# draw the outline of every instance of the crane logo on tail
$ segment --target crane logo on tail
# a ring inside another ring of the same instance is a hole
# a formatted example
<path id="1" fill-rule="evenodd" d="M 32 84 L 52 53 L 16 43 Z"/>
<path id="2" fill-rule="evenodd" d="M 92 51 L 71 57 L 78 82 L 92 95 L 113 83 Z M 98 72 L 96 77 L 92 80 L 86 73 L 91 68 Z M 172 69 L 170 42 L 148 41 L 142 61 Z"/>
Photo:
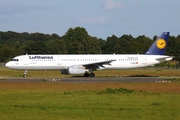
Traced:
<path id="1" fill-rule="evenodd" d="M 166 41 L 163 39 L 159 39 L 158 41 L 157 39 L 156 46 L 160 49 L 164 49 L 166 46 Z"/>

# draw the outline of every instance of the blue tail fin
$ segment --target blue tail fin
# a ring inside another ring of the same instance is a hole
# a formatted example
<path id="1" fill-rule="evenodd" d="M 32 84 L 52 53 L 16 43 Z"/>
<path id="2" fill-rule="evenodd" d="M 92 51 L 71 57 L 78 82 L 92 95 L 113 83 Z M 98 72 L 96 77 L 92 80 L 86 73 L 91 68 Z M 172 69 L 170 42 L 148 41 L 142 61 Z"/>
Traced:
<path id="1" fill-rule="evenodd" d="M 170 32 L 163 32 L 151 46 L 145 54 L 152 55 L 164 55 L 165 54 L 168 41 L 169 35 Z"/>

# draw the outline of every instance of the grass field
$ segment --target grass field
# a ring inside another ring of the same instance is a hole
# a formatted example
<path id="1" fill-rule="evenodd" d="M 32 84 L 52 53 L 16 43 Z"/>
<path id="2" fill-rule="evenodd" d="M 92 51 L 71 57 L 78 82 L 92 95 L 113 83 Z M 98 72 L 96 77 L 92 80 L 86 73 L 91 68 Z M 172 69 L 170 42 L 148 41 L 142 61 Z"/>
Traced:
<path id="1" fill-rule="evenodd" d="M 179 70 L 138 69 L 136 70 L 114 71 L 97 71 L 96 74 L 99 77 L 109 77 L 111 80 L 110 76 L 134 76 L 138 75 L 153 76 L 163 76 L 172 77 L 169 79 L 177 79 L 169 83 L 101 83 L 79 83 L 73 84 L 69 83 L 47 82 L 35 83 L 37 82 L 25 83 L 16 83 L 0 82 L 0 119 L 7 120 L 49 120 L 57 120 L 55 119 L 64 120 L 70 120 L 74 119 L 81 120 L 85 120 L 98 119 L 107 120 L 112 119 L 117 120 L 121 119 L 126 120 L 153 120 L 151 119 L 160 120 L 180 120 L 180 84 L 179 80 L 180 72 Z M 63 76 L 57 71 L 33 71 L 28 73 L 29 77 L 41 77 L 45 78 L 50 77 L 66 77 L 68 76 Z M 0 66 L 0 79 L 15 77 L 17 78 L 22 76 L 23 71 L 10 70 Z"/>

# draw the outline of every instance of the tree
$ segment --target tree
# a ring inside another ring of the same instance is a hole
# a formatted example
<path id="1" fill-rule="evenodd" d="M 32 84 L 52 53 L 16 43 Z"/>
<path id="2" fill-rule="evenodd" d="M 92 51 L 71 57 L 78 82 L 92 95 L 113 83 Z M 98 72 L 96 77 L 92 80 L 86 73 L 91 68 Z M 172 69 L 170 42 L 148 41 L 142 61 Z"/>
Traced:
<path id="1" fill-rule="evenodd" d="M 37 32 L 38 33 L 33 33 L 29 36 L 31 36 L 30 39 L 36 41 L 46 41 L 50 39 L 50 35 L 48 34 L 39 33 Z"/>
<path id="2" fill-rule="evenodd" d="M 98 53 L 102 50 L 99 49 L 101 48 L 99 42 L 98 44 L 98 39 L 95 37 L 91 37 L 88 33 L 85 28 L 77 27 L 75 28 L 70 28 L 62 38 L 63 39 L 66 41 L 68 48 L 68 53 L 73 54 L 89 54 Z"/>
<path id="3" fill-rule="evenodd" d="M 180 54 L 180 46 L 179 48 L 180 44 L 180 39 L 178 36 L 177 38 L 173 36 L 170 36 L 168 42 L 169 40 L 167 47 L 166 55 L 167 54 L 173 56 L 174 56 L 175 59 L 180 59 L 178 57 Z"/>
<path id="4" fill-rule="evenodd" d="M 105 49 L 106 47 L 105 53 L 108 54 L 119 53 L 118 50 L 119 52 L 118 47 L 120 50 L 119 42 L 118 44 L 118 39 L 115 35 L 111 35 L 113 36 L 107 38 L 106 41 Z"/>
<path id="5" fill-rule="evenodd" d="M 8 47 L 2 47 L 4 48 L 0 48 L 0 62 L 7 62 L 8 61 L 16 55 L 16 50 L 14 48 Z"/>
<path id="6" fill-rule="evenodd" d="M 137 53 L 141 53 L 142 54 L 146 52 L 153 42 L 154 41 L 149 38 L 143 35 L 142 36 L 138 36 L 136 39 L 136 51 Z"/>
<path id="7" fill-rule="evenodd" d="M 52 40 L 60 40 L 62 38 L 60 36 L 54 33 L 50 36 L 51 41 Z"/>
<path id="8" fill-rule="evenodd" d="M 124 35 L 126 34 L 122 35 L 119 39 L 120 41 L 120 45 L 121 51 L 119 51 L 120 53 L 127 54 L 135 53 L 135 51 L 137 48 L 136 47 L 136 43 L 134 42 L 134 38 L 130 35 Z"/>
<path id="9" fill-rule="evenodd" d="M 101 54 L 105 54 L 106 52 L 106 41 L 100 38 L 99 40 L 98 38 L 98 42 L 100 47 L 99 53 Z"/>
<path id="10" fill-rule="evenodd" d="M 25 52 L 28 54 L 47 54 L 48 53 L 45 43 L 41 41 L 30 41 L 26 46 L 25 48 Z"/>
<path id="11" fill-rule="evenodd" d="M 77 41 L 70 42 L 68 46 L 69 48 L 68 49 L 68 53 L 71 54 L 85 54 L 84 49 L 84 45 L 76 40 Z"/>
<path id="12" fill-rule="evenodd" d="M 50 54 L 67 54 L 68 51 L 66 42 L 63 40 L 51 40 L 47 42 L 46 43 L 46 47 L 49 55 Z"/>

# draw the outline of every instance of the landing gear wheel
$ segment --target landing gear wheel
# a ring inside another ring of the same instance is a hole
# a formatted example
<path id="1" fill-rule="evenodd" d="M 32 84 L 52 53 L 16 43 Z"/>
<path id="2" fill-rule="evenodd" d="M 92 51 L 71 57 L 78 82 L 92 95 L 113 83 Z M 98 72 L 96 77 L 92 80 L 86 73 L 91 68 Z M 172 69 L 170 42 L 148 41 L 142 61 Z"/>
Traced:
<path id="1" fill-rule="evenodd" d="M 90 77 L 95 77 L 95 74 L 94 73 L 90 73 Z"/>
<path id="2" fill-rule="evenodd" d="M 89 77 L 91 75 L 87 72 L 85 72 L 84 75 L 84 77 Z"/>
<path id="3" fill-rule="evenodd" d="M 28 75 L 23 75 L 23 78 L 26 78 L 27 76 Z"/>

